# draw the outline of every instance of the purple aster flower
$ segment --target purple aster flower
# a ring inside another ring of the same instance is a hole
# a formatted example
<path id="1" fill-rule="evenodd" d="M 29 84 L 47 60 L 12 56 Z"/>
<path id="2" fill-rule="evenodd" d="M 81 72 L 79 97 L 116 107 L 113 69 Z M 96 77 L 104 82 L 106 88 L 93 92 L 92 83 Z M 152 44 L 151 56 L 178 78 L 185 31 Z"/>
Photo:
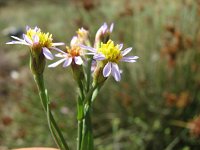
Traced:
<path id="1" fill-rule="evenodd" d="M 41 50 L 44 56 L 48 59 L 52 60 L 54 58 L 50 50 L 53 49 L 55 49 L 56 46 L 60 46 L 65 44 L 63 43 L 53 43 L 52 40 L 52 34 L 46 33 L 41 32 L 41 29 L 37 27 L 36 27 L 33 29 L 31 29 L 28 25 L 26 28 L 26 34 L 23 34 L 23 39 L 17 38 L 19 37 L 11 36 L 15 41 L 8 42 L 5 44 L 17 44 L 26 45 L 30 47 L 32 52 L 34 53 L 34 50 Z"/>
<path id="2" fill-rule="evenodd" d="M 99 48 L 97 49 L 90 47 L 82 45 L 81 44 L 81 48 L 91 51 L 87 54 L 93 55 L 93 60 L 94 58 L 97 62 L 100 61 L 104 63 L 103 72 L 103 76 L 105 77 L 109 77 L 107 76 L 111 75 L 116 79 L 114 80 L 119 81 L 121 80 L 121 76 L 119 66 L 118 67 L 119 62 L 128 62 L 132 63 L 137 61 L 136 60 L 140 57 L 136 56 L 126 56 L 132 49 L 132 47 L 127 48 L 121 52 L 123 45 L 124 44 L 114 45 L 114 41 L 110 40 L 106 43 L 107 44 L 101 43 Z"/>
<path id="3" fill-rule="evenodd" d="M 53 48 L 56 50 L 61 53 L 59 53 L 54 56 L 61 58 L 61 59 L 54 63 L 49 65 L 48 67 L 55 67 L 62 63 L 63 63 L 63 67 L 68 67 L 73 62 L 78 65 L 82 65 L 83 63 L 83 61 L 81 57 L 82 53 L 82 51 L 80 47 L 80 46 L 76 45 L 78 44 L 78 40 L 77 36 L 74 36 L 72 39 L 70 44 L 71 48 L 66 47 L 67 51 L 66 49 L 67 52 L 65 52 L 57 48 Z"/>

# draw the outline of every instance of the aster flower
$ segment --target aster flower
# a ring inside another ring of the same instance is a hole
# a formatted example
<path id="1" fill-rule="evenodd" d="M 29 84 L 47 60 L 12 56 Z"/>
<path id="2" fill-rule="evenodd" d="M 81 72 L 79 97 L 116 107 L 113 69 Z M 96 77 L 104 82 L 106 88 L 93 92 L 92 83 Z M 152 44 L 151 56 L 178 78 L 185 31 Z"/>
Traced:
<path id="1" fill-rule="evenodd" d="M 140 57 L 136 56 L 126 56 L 132 49 L 132 47 L 126 48 L 125 50 L 121 51 L 123 47 L 123 44 L 115 45 L 114 46 L 114 42 L 111 40 L 109 40 L 106 44 L 102 43 L 101 43 L 99 48 L 97 49 L 90 47 L 82 45 L 81 44 L 81 48 L 86 49 L 90 51 L 88 54 L 93 55 L 93 59 L 94 59 L 98 62 L 104 63 L 103 64 L 103 75 L 106 79 L 109 75 L 111 75 L 116 79 L 114 80 L 119 81 L 121 80 L 121 76 L 119 66 L 118 67 L 119 62 L 128 62 L 132 63 L 137 61 L 136 60 Z"/>
<path id="2" fill-rule="evenodd" d="M 23 34 L 23 39 L 21 39 L 15 36 L 11 36 L 15 41 L 8 42 L 5 44 L 17 44 L 26 45 L 30 47 L 31 49 L 32 54 L 37 54 L 41 52 L 42 50 L 43 55 L 48 59 L 52 60 L 54 58 L 50 50 L 55 48 L 55 46 L 65 45 L 63 44 L 65 43 L 53 43 L 52 34 L 46 33 L 41 32 L 41 29 L 37 27 L 36 27 L 33 29 L 27 26 L 26 29 L 26 34 Z"/>
<path id="3" fill-rule="evenodd" d="M 83 62 L 82 58 L 81 57 L 81 56 L 83 53 L 80 47 L 79 45 L 78 47 L 79 41 L 77 36 L 74 36 L 71 41 L 70 46 L 72 48 L 66 47 L 66 51 L 68 52 L 65 52 L 57 48 L 54 50 L 56 50 L 61 53 L 59 53 L 54 56 L 61 58 L 63 58 L 54 63 L 49 65 L 48 67 L 55 67 L 62 63 L 63 63 L 63 67 L 68 67 L 73 62 L 78 65 L 81 65 Z"/>

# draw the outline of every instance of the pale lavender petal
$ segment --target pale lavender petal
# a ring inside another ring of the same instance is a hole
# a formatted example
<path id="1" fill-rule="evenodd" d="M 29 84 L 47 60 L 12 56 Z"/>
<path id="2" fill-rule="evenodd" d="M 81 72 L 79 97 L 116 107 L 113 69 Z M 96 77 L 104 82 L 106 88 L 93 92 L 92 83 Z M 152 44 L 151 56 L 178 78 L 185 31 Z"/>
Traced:
<path id="1" fill-rule="evenodd" d="M 26 42 L 32 45 L 34 43 L 32 41 L 27 35 L 23 34 L 23 37 Z"/>
<path id="2" fill-rule="evenodd" d="M 67 54 L 65 52 L 60 49 L 59 49 L 55 47 L 50 47 L 50 49 L 52 49 L 64 54 Z"/>
<path id="3" fill-rule="evenodd" d="M 77 36 L 73 36 L 71 40 L 70 45 L 72 47 L 76 45 L 78 41 L 78 37 Z"/>
<path id="4" fill-rule="evenodd" d="M 26 29 L 27 32 L 30 28 L 27 24 Z"/>
<path id="5" fill-rule="evenodd" d="M 80 48 L 91 51 L 92 52 L 96 52 L 97 50 L 95 48 L 87 46 L 80 44 L 79 43 Z"/>
<path id="6" fill-rule="evenodd" d="M 62 42 L 57 42 L 59 43 L 52 43 L 52 46 L 61 46 L 66 44 Z"/>
<path id="7" fill-rule="evenodd" d="M 96 38 L 101 35 L 103 26 L 101 26 L 97 31 L 95 37 Z"/>
<path id="8" fill-rule="evenodd" d="M 24 41 L 25 42 L 17 41 L 12 41 L 10 42 L 5 43 L 8 44 L 15 44 L 28 45 L 28 46 L 31 45 L 27 43 Z"/>
<path id="9" fill-rule="evenodd" d="M 136 56 L 127 56 L 122 58 L 131 59 L 138 59 L 140 57 Z"/>
<path id="10" fill-rule="evenodd" d="M 113 22 L 110 26 L 110 34 L 112 32 L 114 27 L 114 23 Z"/>
<path id="11" fill-rule="evenodd" d="M 121 52 L 122 56 L 124 56 L 129 53 L 132 49 L 132 47 L 128 47 L 130 48 L 127 48 Z"/>
<path id="12" fill-rule="evenodd" d="M 39 41 L 39 37 L 36 33 L 33 37 L 33 41 L 34 43 L 38 43 Z"/>
<path id="13" fill-rule="evenodd" d="M 67 67 L 71 64 L 72 60 L 72 57 L 68 57 L 70 58 L 66 58 L 64 63 L 63 66 L 63 67 Z"/>
<path id="14" fill-rule="evenodd" d="M 86 55 L 93 55 L 97 53 L 90 52 L 88 53 L 83 53 Z"/>
<path id="15" fill-rule="evenodd" d="M 82 58 L 79 56 L 75 57 L 74 56 L 74 60 L 77 65 L 81 65 L 83 62 Z"/>
<path id="16" fill-rule="evenodd" d="M 68 56 L 67 55 L 66 53 L 66 55 L 62 53 L 58 53 L 54 55 L 57 57 L 61 57 L 60 58 Z"/>
<path id="17" fill-rule="evenodd" d="M 99 61 L 104 60 L 106 59 L 104 55 L 102 54 L 96 54 L 93 56 L 93 60 L 94 59 Z"/>
<path id="18" fill-rule="evenodd" d="M 12 38 L 19 41 L 24 42 L 24 40 L 19 38 L 15 36 L 11 36 Z"/>
<path id="19" fill-rule="evenodd" d="M 111 70 L 112 74 L 113 78 L 114 77 L 116 81 L 120 81 L 121 79 L 120 71 L 118 65 L 116 63 L 112 63 L 112 72 Z"/>
<path id="20" fill-rule="evenodd" d="M 105 33 L 107 29 L 108 28 L 107 23 L 104 23 L 102 27 L 102 32 Z"/>
<path id="21" fill-rule="evenodd" d="M 16 41 L 12 41 L 10 42 L 5 43 L 7 44 L 22 44 L 22 42 Z"/>
<path id="22" fill-rule="evenodd" d="M 137 61 L 135 60 L 128 59 L 124 59 L 120 61 L 126 62 L 133 63 Z"/>
<path id="23" fill-rule="evenodd" d="M 50 60 L 53 60 L 54 57 L 53 56 L 49 49 L 45 47 L 41 48 L 43 49 L 43 53 L 46 58 Z"/>
<path id="24" fill-rule="evenodd" d="M 97 62 L 94 60 L 92 60 L 91 71 L 91 72 L 95 72 L 94 71 L 97 66 Z"/>
<path id="25" fill-rule="evenodd" d="M 119 44 L 119 49 L 120 51 L 123 47 L 123 43 Z"/>
<path id="26" fill-rule="evenodd" d="M 66 58 L 62 58 L 64 59 L 61 59 L 58 61 L 52 64 L 48 65 L 48 67 L 52 68 L 57 66 L 66 60 Z"/>
<path id="27" fill-rule="evenodd" d="M 124 57 L 119 61 L 128 62 L 136 62 L 136 59 L 140 58 L 137 56 L 126 56 L 128 57 Z"/>
<path id="28" fill-rule="evenodd" d="M 111 62 L 108 62 L 103 69 L 103 75 L 104 77 L 108 77 L 111 73 Z"/>
<path id="29" fill-rule="evenodd" d="M 34 28 L 35 32 L 36 32 L 40 31 L 40 27 L 39 29 L 37 26 Z"/>

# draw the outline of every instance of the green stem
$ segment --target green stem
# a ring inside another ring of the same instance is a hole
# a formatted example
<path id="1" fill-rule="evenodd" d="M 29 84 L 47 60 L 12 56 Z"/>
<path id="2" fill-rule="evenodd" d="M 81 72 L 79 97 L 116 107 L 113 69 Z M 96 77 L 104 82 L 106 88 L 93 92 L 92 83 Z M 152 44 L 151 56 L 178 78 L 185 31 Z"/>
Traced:
<path id="1" fill-rule="evenodd" d="M 83 121 L 82 120 L 78 120 L 78 143 L 77 141 L 78 145 L 77 146 L 77 150 L 80 150 L 81 148 L 82 139 L 82 135 Z"/>
<path id="2" fill-rule="evenodd" d="M 84 97 L 80 96 L 79 95 L 77 102 L 77 110 L 78 112 L 77 113 L 78 127 L 77 143 L 77 150 L 80 150 L 81 146 L 82 138 L 82 133 L 83 121 L 84 111 L 83 113 L 84 109 L 83 104 L 83 99 L 82 98 Z"/>
<path id="3" fill-rule="evenodd" d="M 83 121 L 83 132 L 82 137 L 81 150 L 92 150 L 94 149 L 93 136 L 92 128 L 91 115 L 90 110 L 88 111 L 87 112 Z"/>
<path id="4" fill-rule="evenodd" d="M 57 134 L 56 135 L 56 131 L 53 126 L 51 122 L 50 111 L 49 103 L 47 103 L 48 107 L 47 105 L 47 118 L 48 124 L 50 127 L 49 128 L 52 135 L 53 135 L 54 141 L 56 141 L 57 145 L 61 148 L 62 146 L 62 142 L 61 144 Z M 58 141 L 60 142 L 57 142 Z"/>
<path id="5" fill-rule="evenodd" d="M 47 117 L 48 123 L 51 133 L 53 136 L 56 143 L 59 147 L 62 150 L 69 150 L 69 148 L 66 142 L 65 141 L 63 136 L 53 116 L 50 110 L 49 103 L 48 94 L 46 89 L 45 88 L 43 76 L 43 74 L 38 74 L 34 75 L 34 78 L 36 82 L 39 92 L 40 97 L 42 104 L 43 107 L 45 112 L 47 113 Z"/>
<path id="6" fill-rule="evenodd" d="M 86 69 L 86 88 L 84 88 L 79 84 L 80 93 L 81 95 L 78 99 L 78 103 L 77 107 L 78 111 L 78 137 L 77 146 L 77 150 L 92 150 L 94 149 L 93 138 L 92 126 L 91 117 L 91 111 L 92 103 L 96 97 L 101 86 L 99 87 L 95 81 L 92 85 L 93 86 L 90 86 L 91 80 L 91 70 L 92 60 L 91 58 L 88 62 L 88 66 Z"/>
<path id="7" fill-rule="evenodd" d="M 85 105 L 84 106 L 84 114 L 82 130 L 82 135 L 81 150 L 92 150 L 94 149 L 93 136 L 92 126 L 91 115 L 92 99 L 92 97 L 96 88 L 97 88 L 97 86 L 95 83 L 90 90 L 88 92 L 84 100 Z"/>
<path id="8" fill-rule="evenodd" d="M 86 73 L 87 77 L 86 88 L 86 92 L 88 92 L 90 87 L 91 77 L 91 69 L 92 63 L 92 59 L 90 58 L 89 62 L 88 60 L 88 65 L 86 69 L 88 69 L 86 71 L 87 75 Z"/>

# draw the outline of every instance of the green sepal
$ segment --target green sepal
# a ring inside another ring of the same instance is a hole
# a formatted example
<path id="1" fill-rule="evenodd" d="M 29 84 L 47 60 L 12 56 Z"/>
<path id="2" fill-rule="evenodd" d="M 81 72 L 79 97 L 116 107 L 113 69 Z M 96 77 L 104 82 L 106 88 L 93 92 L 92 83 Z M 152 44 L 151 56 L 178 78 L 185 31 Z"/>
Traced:
<path id="1" fill-rule="evenodd" d="M 46 64 L 46 60 L 43 54 L 44 53 L 37 53 L 37 55 L 32 53 L 30 53 L 30 66 L 31 72 L 35 75 L 39 75 L 43 74 L 45 67 Z"/>

